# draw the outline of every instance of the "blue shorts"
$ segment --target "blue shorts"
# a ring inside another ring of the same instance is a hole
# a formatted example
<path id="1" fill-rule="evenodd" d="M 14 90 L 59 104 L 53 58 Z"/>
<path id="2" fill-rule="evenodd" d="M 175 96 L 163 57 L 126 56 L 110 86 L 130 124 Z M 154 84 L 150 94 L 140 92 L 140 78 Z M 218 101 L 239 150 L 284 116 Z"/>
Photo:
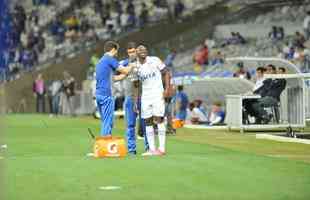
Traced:
<path id="1" fill-rule="evenodd" d="M 96 98 L 98 110 L 100 114 L 101 118 L 101 130 L 100 132 L 101 136 L 107 136 L 112 134 L 112 132 L 114 117 L 115 99 L 111 96 L 103 96 L 97 95 Z"/>
<path id="2" fill-rule="evenodd" d="M 181 110 L 176 114 L 176 118 L 180 120 L 184 120 L 183 121 L 186 119 L 187 111 L 186 110 Z"/>

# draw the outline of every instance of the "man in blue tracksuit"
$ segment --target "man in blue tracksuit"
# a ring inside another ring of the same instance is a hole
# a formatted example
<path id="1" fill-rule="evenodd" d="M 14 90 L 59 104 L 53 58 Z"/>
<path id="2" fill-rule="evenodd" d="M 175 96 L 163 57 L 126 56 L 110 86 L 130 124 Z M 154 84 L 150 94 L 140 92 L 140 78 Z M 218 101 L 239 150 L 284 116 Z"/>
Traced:
<path id="1" fill-rule="evenodd" d="M 101 118 L 101 130 L 100 132 L 101 136 L 111 136 L 112 132 L 113 123 L 114 115 L 114 98 L 111 90 L 112 81 L 118 81 L 124 79 L 129 74 L 133 67 L 130 65 L 127 67 L 123 67 L 119 66 L 119 63 L 116 58 L 118 52 L 119 46 L 116 42 L 109 41 L 104 44 L 104 51 L 105 53 L 103 57 L 101 58 L 96 66 L 96 97 L 97 105 Z M 113 75 L 114 70 L 120 73 L 116 76 Z"/>
<path id="2" fill-rule="evenodd" d="M 136 150 L 136 143 L 135 130 L 138 113 L 139 106 L 135 106 L 139 104 L 138 102 L 139 94 L 139 86 L 138 79 L 137 75 L 133 69 L 133 72 L 123 81 L 124 85 L 125 93 L 125 99 L 124 103 L 125 117 L 127 127 L 126 130 L 128 153 L 135 155 L 137 153 Z M 130 63 L 134 65 L 136 62 L 136 44 L 132 42 L 131 41 L 128 45 L 127 50 L 128 58 L 120 62 L 120 66 L 127 67 Z M 140 120 L 140 125 L 142 128 L 142 132 L 143 130 L 144 124 L 144 120 Z M 145 146 L 146 150 L 148 147 L 146 137 L 144 137 Z M 145 136 L 144 132 L 143 135 Z"/>
<path id="3" fill-rule="evenodd" d="M 175 104 L 176 110 L 175 108 L 176 114 L 176 119 L 184 121 L 186 120 L 187 110 L 187 109 L 189 102 L 188 97 L 184 91 L 182 90 L 184 89 L 183 85 L 179 85 L 177 88 L 177 92 L 174 98 Z"/>

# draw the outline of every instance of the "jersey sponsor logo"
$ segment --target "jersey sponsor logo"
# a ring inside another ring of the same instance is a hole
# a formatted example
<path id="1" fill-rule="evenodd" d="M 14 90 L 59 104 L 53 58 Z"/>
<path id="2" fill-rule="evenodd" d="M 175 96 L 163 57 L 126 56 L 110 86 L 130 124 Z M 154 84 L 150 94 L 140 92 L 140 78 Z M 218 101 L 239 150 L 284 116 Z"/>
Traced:
<path id="1" fill-rule="evenodd" d="M 154 78 L 156 75 L 156 73 L 154 72 L 147 74 L 140 74 L 140 80 L 143 81 Z"/>

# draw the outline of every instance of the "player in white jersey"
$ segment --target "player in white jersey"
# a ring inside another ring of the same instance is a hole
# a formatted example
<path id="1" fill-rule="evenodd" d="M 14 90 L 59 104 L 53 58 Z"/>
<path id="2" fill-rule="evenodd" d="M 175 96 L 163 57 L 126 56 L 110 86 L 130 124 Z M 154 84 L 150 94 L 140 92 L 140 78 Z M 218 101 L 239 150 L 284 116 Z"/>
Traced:
<path id="1" fill-rule="evenodd" d="M 166 128 L 164 122 L 165 106 L 164 97 L 168 95 L 168 92 L 170 88 L 170 77 L 166 68 L 165 64 L 157 57 L 148 56 L 148 52 L 146 46 L 140 45 L 137 49 L 137 54 L 138 58 L 137 62 L 138 74 L 139 79 L 142 85 L 141 106 L 141 117 L 145 120 L 146 126 L 146 134 L 149 145 L 149 151 L 141 155 L 147 156 L 158 155 L 164 155 L 166 152 L 165 146 L 166 140 Z M 156 150 L 155 143 L 154 128 L 154 124 L 156 124 L 158 128 L 159 148 Z M 164 91 L 162 76 L 164 80 L 166 87 Z"/>

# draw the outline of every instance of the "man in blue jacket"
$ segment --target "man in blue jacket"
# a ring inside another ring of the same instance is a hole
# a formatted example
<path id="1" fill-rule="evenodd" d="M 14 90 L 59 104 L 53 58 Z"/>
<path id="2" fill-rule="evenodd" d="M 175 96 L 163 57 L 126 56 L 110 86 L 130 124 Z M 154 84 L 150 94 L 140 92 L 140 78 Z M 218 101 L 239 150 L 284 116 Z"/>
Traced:
<path id="1" fill-rule="evenodd" d="M 118 55 L 119 45 L 115 42 L 109 41 L 104 44 L 104 51 L 105 53 L 103 57 L 101 58 L 96 66 L 96 99 L 98 108 L 101 118 L 101 130 L 100 132 L 101 136 L 111 136 L 112 132 L 114 113 L 114 98 L 111 90 L 112 81 L 118 81 L 124 79 L 131 71 L 133 67 L 130 65 L 127 67 L 123 67 L 119 65 L 119 63 L 115 57 Z M 113 75 L 116 70 L 120 74 L 116 76 Z"/>

